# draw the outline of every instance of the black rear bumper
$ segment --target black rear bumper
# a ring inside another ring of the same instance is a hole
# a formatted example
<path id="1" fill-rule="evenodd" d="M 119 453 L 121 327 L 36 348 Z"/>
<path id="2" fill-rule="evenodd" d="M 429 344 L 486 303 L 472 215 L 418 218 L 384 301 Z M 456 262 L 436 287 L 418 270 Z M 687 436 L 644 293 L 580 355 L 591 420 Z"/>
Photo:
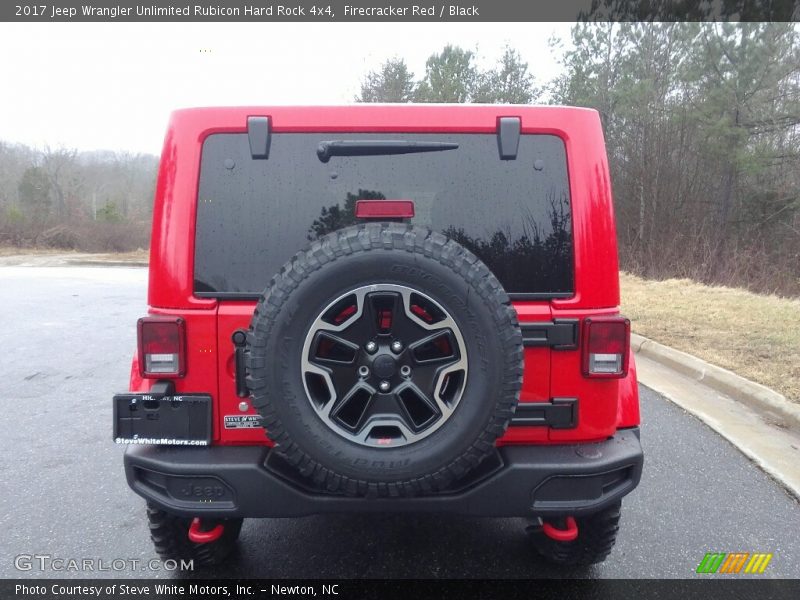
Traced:
<path id="1" fill-rule="evenodd" d="M 245 446 L 180 447 L 133 445 L 126 449 L 124 460 L 128 483 L 135 492 L 166 511 L 185 516 L 230 517 L 293 517 L 324 513 L 367 512 L 445 512 L 455 514 L 502 517 L 584 515 L 600 510 L 632 491 L 641 479 L 643 456 L 637 429 L 625 429 L 604 442 L 576 445 L 550 446 L 505 446 L 497 450 L 497 460 L 476 479 L 449 493 L 411 498 L 353 498 L 327 494 L 306 489 L 276 468 L 268 447 Z"/>

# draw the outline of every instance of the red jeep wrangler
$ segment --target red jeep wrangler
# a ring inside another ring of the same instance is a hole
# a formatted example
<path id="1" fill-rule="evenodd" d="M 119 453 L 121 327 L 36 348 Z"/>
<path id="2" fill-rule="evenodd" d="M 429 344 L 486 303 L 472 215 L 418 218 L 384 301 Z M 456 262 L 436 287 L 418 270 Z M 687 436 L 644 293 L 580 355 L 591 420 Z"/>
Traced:
<path id="1" fill-rule="evenodd" d="M 589 564 L 605 559 L 617 534 L 621 499 L 638 485 L 642 468 L 637 383 L 629 343 L 629 321 L 619 315 L 618 263 L 610 181 L 600 121 L 595 111 L 575 108 L 518 106 L 360 105 L 343 107 L 266 107 L 186 109 L 173 113 L 162 152 L 154 209 L 147 316 L 138 321 L 138 350 L 133 360 L 129 393 L 114 396 L 114 438 L 127 446 L 124 461 L 129 486 L 147 500 L 151 535 L 159 555 L 212 565 L 232 550 L 244 517 L 293 517 L 328 512 L 421 511 L 500 517 L 530 517 L 532 543 L 546 557 L 561 564 Z"/>

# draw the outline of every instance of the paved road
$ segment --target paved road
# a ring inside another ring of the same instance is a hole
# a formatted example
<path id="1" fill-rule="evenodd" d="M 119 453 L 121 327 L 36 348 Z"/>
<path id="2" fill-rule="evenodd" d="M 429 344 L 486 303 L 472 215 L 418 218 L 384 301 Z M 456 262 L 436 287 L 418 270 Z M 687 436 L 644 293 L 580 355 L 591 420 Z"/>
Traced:
<path id="1" fill-rule="evenodd" d="M 560 572 L 541 562 L 527 545 L 522 520 L 416 516 L 343 516 L 280 520 L 246 521 L 235 563 L 210 575 L 252 577 L 690 577 L 705 551 L 761 551 L 775 554 L 764 576 L 800 578 L 800 504 L 708 427 L 652 392 L 642 388 L 642 440 L 647 454 L 642 485 L 624 502 L 622 528 L 616 549 L 605 564 L 585 570 Z M 48 554 L 59 558 L 132 559 L 146 560 L 153 557 L 143 517 L 143 501 L 127 489 L 121 466 L 121 451 L 110 440 L 111 394 L 126 387 L 130 355 L 135 343 L 135 320 L 144 312 L 146 270 L 132 268 L 0 267 L 0 345 L 4 348 L 1 371 L 0 476 L 3 491 L 0 512 L 0 577 L 41 576 L 38 571 L 16 571 L 12 559 L 21 554 Z M 149 576 L 154 573 L 122 571 L 119 575 Z M 49 571 L 44 576 L 81 576 Z"/>

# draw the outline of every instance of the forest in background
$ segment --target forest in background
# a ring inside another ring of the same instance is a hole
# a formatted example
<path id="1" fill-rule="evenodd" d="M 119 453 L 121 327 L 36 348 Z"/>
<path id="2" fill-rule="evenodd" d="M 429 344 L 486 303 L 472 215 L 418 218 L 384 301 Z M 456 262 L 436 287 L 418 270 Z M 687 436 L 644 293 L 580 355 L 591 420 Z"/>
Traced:
<path id="1" fill-rule="evenodd" d="M 106 151 L 84 152 L 62 148 L 37 150 L 18 144 L 0 142 L 0 245 L 55 248 L 96 252 L 118 252 L 148 248 L 153 196 L 158 160 L 154 155 Z"/>
<path id="2" fill-rule="evenodd" d="M 475 51 L 448 45 L 428 59 L 422 74 L 413 74 L 402 57 L 394 57 L 364 76 L 355 102 L 442 102 L 535 103 L 586 106 L 599 110 L 604 125 L 617 212 L 621 265 L 624 270 L 649 278 L 687 277 L 703 282 L 745 287 L 760 292 L 800 296 L 800 42 L 797 25 L 786 23 L 703 24 L 699 23 L 580 23 L 573 26 L 570 43 L 552 39 L 553 52 L 562 57 L 562 73 L 551 81 L 539 81 L 523 56 L 509 46 L 491 69 L 480 69 Z M 0 244 L 112 251 L 147 247 L 157 157 L 145 155 L 29 148 L 0 142 Z"/>

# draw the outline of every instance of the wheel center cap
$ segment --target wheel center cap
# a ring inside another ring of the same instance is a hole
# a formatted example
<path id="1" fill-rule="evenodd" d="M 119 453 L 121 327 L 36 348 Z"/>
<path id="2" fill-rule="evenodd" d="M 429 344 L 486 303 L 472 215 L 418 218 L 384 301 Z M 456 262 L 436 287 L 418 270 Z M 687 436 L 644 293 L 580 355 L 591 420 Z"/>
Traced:
<path id="1" fill-rule="evenodd" d="M 397 367 L 396 360 L 391 355 L 383 354 L 376 357 L 373 363 L 373 371 L 376 376 L 382 379 L 390 378 L 395 374 Z"/>

